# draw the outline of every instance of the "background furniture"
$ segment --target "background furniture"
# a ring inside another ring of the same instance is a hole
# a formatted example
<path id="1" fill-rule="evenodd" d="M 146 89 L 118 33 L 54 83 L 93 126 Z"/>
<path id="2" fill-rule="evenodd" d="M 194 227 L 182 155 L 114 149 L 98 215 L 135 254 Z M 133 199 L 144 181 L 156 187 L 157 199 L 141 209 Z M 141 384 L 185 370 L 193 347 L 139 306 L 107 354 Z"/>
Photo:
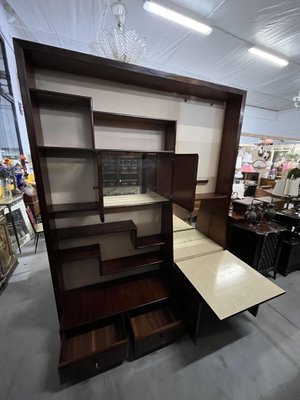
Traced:
<path id="1" fill-rule="evenodd" d="M 252 181 L 256 183 L 257 184 L 258 184 L 259 174 L 259 172 L 242 172 L 244 182 L 245 181 Z"/>
<path id="2" fill-rule="evenodd" d="M 282 210 L 276 213 L 275 220 L 279 223 L 287 228 L 288 232 L 284 236 L 282 240 L 280 250 L 278 262 L 278 270 L 281 274 L 286 276 L 291 272 L 300 269 L 300 239 L 299 235 L 300 219 L 298 213 L 295 213 L 292 208 L 289 210 Z"/>
<path id="3" fill-rule="evenodd" d="M 228 207 L 225 199 L 230 196 L 246 92 L 235 89 L 78 53 L 30 42 L 14 40 L 15 50 L 40 204 L 61 332 L 61 352 L 59 368 L 62 381 L 93 375 L 120 363 L 128 356 L 132 359 L 162 346 L 175 339 L 182 329 L 182 321 L 188 325 L 180 300 L 173 293 L 172 277 L 175 273 L 173 266 L 172 202 L 193 212 L 197 166 L 197 155 L 175 154 L 177 120 L 148 118 L 128 114 L 126 101 L 120 101 L 118 113 L 108 109 L 127 91 L 136 108 L 142 100 L 144 110 L 149 96 L 155 96 L 154 113 L 159 112 L 157 104 L 162 99 L 178 109 L 178 98 L 209 99 L 210 103 L 221 103 L 224 116 L 214 192 L 202 194 L 204 203 L 221 199 L 223 206 L 217 213 L 221 235 L 220 240 L 225 241 Z M 106 183 L 115 183 L 123 165 L 120 161 L 127 155 L 139 160 L 139 179 L 130 178 L 130 186 L 137 188 L 140 193 L 104 196 Z M 208 229 L 207 224 L 214 213 L 210 206 L 203 208 L 204 230 Z M 107 159 L 114 160 L 114 171 L 107 170 Z M 134 147 L 140 137 L 144 138 L 141 148 Z M 150 148 L 148 140 L 153 143 L 152 137 L 156 137 L 155 148 Z M 116 174 L 113 182 L 108 177 L 109 172 Z M 182 99 L 183 108 L 189 106 Z M 96 99 L 100 110 L 95 109 Z M 105 95 L 100 92 L 104 86 Z"/>
<path id="4" fill-rule="evenodd" d="M 291 272 L 296 270 L 300 270 L 300 239 L 299 235 L 296 235 L 288 233 L 284 237 L 281 242 L 277 268 L 278 272 L 283 275 L 286 276 Z"/>
<path id="5" fill-rule="evenodd" d="M 26 209 L 28 205 L 29 206 L 34 217 L 36 220 L 40 215 L 40 210 L 38 198 L 37 193 L 35 188 L 32 194 L 29 194 L 31 193 L 25 191 L 23 194 L 23 198 Z"/>
<path id="6" fill-rule="evenodd" d="M 18 263 L 17 259 L 12 249 L 10 236 L 9 236 L 6 219 L 4 213 L 5 207 L 0 207 L 0 293 L 8 282 L 9 278 L 13 272 Z"/>
<path id="7" fill-rule="evenodd" d="M 242 172 L 243 178 L 244 184 L 245 182 L 245 187 L 244 196 L 254 196 L 256 189 L 258 185 L 259 173 L 257 172 Z"/>
<path id="8" fill-rule="evenodd" d="M 43 224 L 41 223 L 37 223 L 35 218 L 29 206 L 27 206 L 26 211 L 30 222 L 33 229 L 35 235 L 34 239 L 35 247 L 35 253 L 36 253 L 38 245 L 39 238 L 40 234 L 42 234 L 44 233 Z"/>
<path id="9" fill-rule="evenodd" d="M 259 186 L 263 187 L 267 187 L 274 188 L 274 187 L 276 183 L 275 179 L 265 178 L 260 178 L 260 184 Z"/>
<path id="10" fill-rule="evenodd" d="M 30 239 L 30 230 L 28 226 L 29 221 L 25 219 L 26 214 L 24 205 L 23 200 L 23 194 L 15 196 L 5 200 L 0 200 L 0 206 L 5 206 L 5 213 L 7 217 L 8 224 L 8 228 L 11 235 L 13 250 L 16 246 L 21 254 L 21 246 L 28 242 Z"/>
<path id="11" fill-rule="evenodd" d="M 277 269 L 276 269 L 280 243 L 283 233 L 286 232 L 286 228 L 276 223 L 266 223 L 262 222 L 254 225 L 246 222 L 239 222 L 232 225 L 229 229 L 229 250 L 235 255 L 262 274 L 265 275 L 272 271 L 274 279 L 276 278 Z"/>
<path id="12" fill-rule="evenodd" d="M 250 205 L 252 204 L 255 206 L 257 206 L 261 204 L 262 203 L 259 199 L 255 199 L 252 197 L 245 197 L 244 199 L 238 200 L 233 200 L 232 202 L 233 212 L 244 215 Z"/>

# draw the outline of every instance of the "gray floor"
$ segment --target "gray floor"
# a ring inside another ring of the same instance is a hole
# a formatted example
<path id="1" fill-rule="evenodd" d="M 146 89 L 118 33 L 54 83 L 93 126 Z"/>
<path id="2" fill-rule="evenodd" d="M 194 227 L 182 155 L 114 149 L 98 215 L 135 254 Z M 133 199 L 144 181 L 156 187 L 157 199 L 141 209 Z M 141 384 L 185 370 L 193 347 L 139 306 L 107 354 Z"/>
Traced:
<path id="1" fill-rule="evenodd" d="M 210 400 L 300 400 L 300 271 L 292 273 L 286 278 L 279 275 L 277 283 L 287 291 L 286 295 L 261 306 L 258 316 L 254 319 L 249 313 L 244 313 L 222 323 L 213 319 L 206 324 L 196 347 L 186 335 L 181 341 L 134 362 L 125 362 L 119 367 L 73 386 L 59 386 L 57 368 L 59 348 L 58 325 L 44 242 L 39 245 L 38 255 L 34 255 L 32 246 L 24 246 L 20 262 L 8 286 L 0 297 L 0 335 L 1 339 L 0 356 L 0 400 L 70 399 L 137 400 L 159 399 L 170 400 L 195 399 Z"/>

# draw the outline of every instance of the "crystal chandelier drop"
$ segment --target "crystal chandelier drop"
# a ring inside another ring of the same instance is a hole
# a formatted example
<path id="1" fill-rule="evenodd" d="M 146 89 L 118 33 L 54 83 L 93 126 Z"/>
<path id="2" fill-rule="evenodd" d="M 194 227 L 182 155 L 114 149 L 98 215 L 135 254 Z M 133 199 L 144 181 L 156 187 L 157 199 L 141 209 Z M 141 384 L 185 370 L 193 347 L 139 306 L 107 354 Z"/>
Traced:
<path id="1" fill-rule="evenodd" d="M 117 27 L 113 28 L 110 32 L 103 30 L 99 31 L 97 37 L 97 41 L 89 44 L 90 52 L 95 55 L 120 61 L 135 64 L 143 64 L 148 50 L 146 41 L 144 38 L 140 38 L 135 30 L 130 30 L 126 31 L 124 27 L 127 10 L 125 4 L 120 0 L 113 3 L 111 7 L 112 14 L 113 14 L 117 21 Z"/>
<path id="2" fill-rule="evenodd" d="M 299 108 L 300 106 L 300 93 L 299 91 L 298 95 L 293 98 L 294 104 L 296 108 Z"/>

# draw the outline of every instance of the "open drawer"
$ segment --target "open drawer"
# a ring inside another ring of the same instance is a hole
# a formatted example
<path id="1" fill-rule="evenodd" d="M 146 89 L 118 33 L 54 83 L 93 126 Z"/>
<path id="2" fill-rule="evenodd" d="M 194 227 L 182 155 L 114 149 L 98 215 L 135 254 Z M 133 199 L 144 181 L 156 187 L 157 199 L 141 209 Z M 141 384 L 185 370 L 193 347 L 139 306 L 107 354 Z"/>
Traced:
<path id="1" fill-rule="evenodd" d="M 122 317 L 109 322 L 95 324 L 87 329 L 75 332 L 70 331 L 62 333 L 62 338 L 61 351 L 59 363 L 59 375 L 61 383 L 69 381 L 77 381 L 94 375 L 121 364 L 127 358 L 128 346 L 128 340 Z"/>
<path id="2" fill-rule="evenodd" d="M 175 341 L 184 330 L 184 326 L 182 321 L 177 312 L 170 304 L 165 304 L 159 308 L 138 314 L 130 315 L 129 319 L 133 345 L 133 358 L 136 358 Z"/>

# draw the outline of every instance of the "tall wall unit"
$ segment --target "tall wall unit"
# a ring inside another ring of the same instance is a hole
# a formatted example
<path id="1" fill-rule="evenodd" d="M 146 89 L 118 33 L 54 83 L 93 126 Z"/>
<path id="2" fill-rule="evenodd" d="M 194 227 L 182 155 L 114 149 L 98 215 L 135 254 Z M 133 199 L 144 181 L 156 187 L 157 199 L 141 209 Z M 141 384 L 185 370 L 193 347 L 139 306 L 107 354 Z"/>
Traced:
<path id="1" fill-rule="evenodd" d="M 82 85 L 86 76 L 91 77 L 101 84 L 114 88 L 120 85 L 123 92 L 128 87 L 142 95 L 151 92 L 167 98 L 197 98 L 224 103 L 225 112 L 216 186 L 216 193 L 203 194 L 203 226 L 199 226 L 204 232 L 217 231 L 216 240 L 224 245 L 226 241 L 227 207 L 226 199 L 231 190 L 245 98 L 245 92 L 235 89 L 79 53 L 15 39 L 14 45 L 43 221 L 52 279 L 60 324 L 61 348 L 59 370 L 62 381 L 87 377 L 117 365 L 127 358 L 134 359 L 175 340 L 182 330 L 185 321 L 172 286 L 173 261 L 172 202 L 193 211 L 198 154 L 175 154 L 176 138 L 176 120 L 150 117 L 106 110 L 104 97 L 102 107 L 95 109 L 93 97 L 64 91 L 65 78 L 69 74 Z M 210 225 L 215 222 L 220 229 L 211 230 Z M 218 212 L 214 209 L 219 203 Z"/>

